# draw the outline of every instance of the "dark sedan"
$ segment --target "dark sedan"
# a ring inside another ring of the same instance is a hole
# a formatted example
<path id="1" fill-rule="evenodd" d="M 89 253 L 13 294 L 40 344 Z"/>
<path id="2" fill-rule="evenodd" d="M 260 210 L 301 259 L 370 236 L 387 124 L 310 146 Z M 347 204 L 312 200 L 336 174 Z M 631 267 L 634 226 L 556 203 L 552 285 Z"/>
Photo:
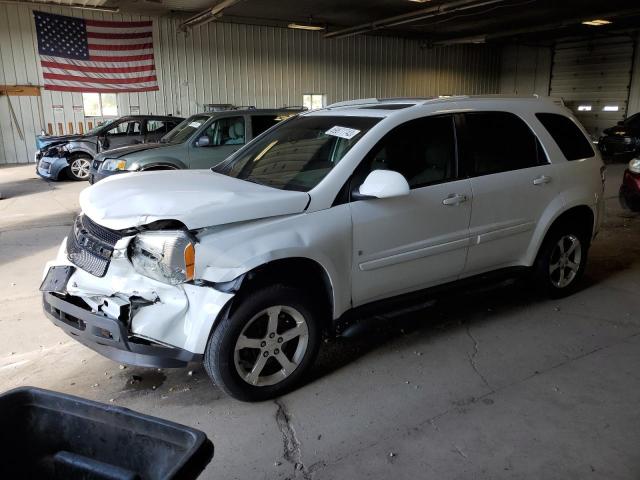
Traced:
<path id="1" fill-rule="evenodd" d="M 598 146 L 603 155 L 610 157 L 621 156 L 626 157 L 630 157 L 640 152 L 640 113 L 637 113 L 618 123 L 617 125 L 604 130 L 603 135 L 599 140 Z"/>
<path id="2" fill-rule="evenodd" d="M 184 119 L 170 116 L 136 115 L 123 117 L 108 121 L 81 135 L 51 136 L 37 136 L 36 141 L 38 149 L 36 153 L 36 171 L 41 177 L 52 180 L 57 180 L 63 175 L 75 180 L 87 180 L 92 160 L 97 153 L 115 148 L 139 143 L 154 142 L 171 130 Z"/>

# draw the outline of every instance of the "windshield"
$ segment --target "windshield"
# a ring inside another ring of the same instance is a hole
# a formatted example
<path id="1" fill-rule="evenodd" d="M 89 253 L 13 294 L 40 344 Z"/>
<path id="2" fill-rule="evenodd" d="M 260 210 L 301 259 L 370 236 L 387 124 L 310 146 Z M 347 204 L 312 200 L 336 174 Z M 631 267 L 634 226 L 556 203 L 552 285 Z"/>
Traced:
<path id="1" fill-rule="evenodd" d="M 199 129 L 210 117 L 206 115 L 195 115 L 183 121 L 168 133 L 160 139 L 160 143 L 169 143 L 178 144 L 187 141 L 195 131 Z"/>
<path id="2" fill-rule="evenodd" d="M 213 171 L 244 180 L 284 190 L 308 191 L 315 187 L 340 161 L 344 156 L 380 119 L 367 117 L 325 116 L 299 116 L 283 122 L 218 166 Z"/>
<path id="3" fill-rule="evenodd" d="M 106 127 L 115 122 L 118 119 L 112 119 L 106 121 L 95 127 L 87 131 L 86 135 L 90 136 L 98 134 Z"/>

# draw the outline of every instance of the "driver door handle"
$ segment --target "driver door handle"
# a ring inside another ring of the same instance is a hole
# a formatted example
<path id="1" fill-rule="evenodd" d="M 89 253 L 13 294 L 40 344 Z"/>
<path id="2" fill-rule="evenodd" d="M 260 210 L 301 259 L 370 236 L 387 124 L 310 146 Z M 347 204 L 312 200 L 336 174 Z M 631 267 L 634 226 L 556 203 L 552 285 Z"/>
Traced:
<path id="1" fill-rule="evenodd" d="M 463 194 L 451 194 L 442 201 L 443 205 L 448 206 L 456 206 L 467 201 L 467 196 Z"/>
<path id="2" fill-rule="evenodd" d="M 533 185 L 541 185 L 549 183 L 551 181 L 551 177 L 543 175 L 541 175 L 533 180 Z"/>

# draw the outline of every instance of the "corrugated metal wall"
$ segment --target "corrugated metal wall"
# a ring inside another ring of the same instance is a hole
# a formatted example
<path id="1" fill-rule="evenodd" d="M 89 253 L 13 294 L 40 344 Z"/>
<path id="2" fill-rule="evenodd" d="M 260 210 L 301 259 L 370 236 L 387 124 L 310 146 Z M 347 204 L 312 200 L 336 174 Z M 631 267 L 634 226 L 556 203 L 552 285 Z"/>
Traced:
<path id="1" fill-rule="evenodd" d="M 633 67 L 630 91 L 629 102 L 627 111 L 627 115 L 631 115 L 640 112 L 640 39 L 640 33 L 634 39 L 634 47 L 635 55 L 633 61 Z"/>
<path id="2" fill-rule="evenodd" d="M 425 96 L 444 94 L 472 94 L 495 93 L 498 89 L 500 59 L 497 51 L 487 46 L 467 45 L 422 49 L 418 41 L 398 38 L 362 36 L 341 40 L 325 40 L 320 33 L 270 27 L 211 22 L 186 34 L 177 32 L 179 18 L 154 18 L 154 43 L 160 90 L 156 92 L 118 95 L 119 114 L 128 114 L 131 106 L 139 107 L 139 113 L 171 113 L 184 116 L 200 111 L 205 103 L 228 103 L 263 107 L 302 104 L 302 93 L 324 93 L 329 102 L 362 97 Z M 76 132 L 79 122 L 87 122 L 80 108 L 82 104 L 81 94 L 43 91 L 41 97 L 10 97 L 25 139 L 20 138 L 10 116 L 6 97 L 0 97 L 0 163 L 22 163 L 32 160 L 34 152 L 34 136 L 50 122 L 56 132 L 59 124 L 67 133 L 70 121 Z M 21 84 L 42 85 L 35 31 L 31 7 L 0 4 L 0 84 Z M 143 17 L 74 10 L 52 7 L 39 9 L 60 14 L 107 20 L 137 20 Z"/>
<path id="3" fill-rule="evenodd" d="M 634 47 L 632 39 L 628 37 L 611 37 L 613 38 L 573 42 L 565 42 L 557 44 L 554 53 L 551 84 L 551 95 L 563 98 L 567 107 L 571 108 L 590 134 L 596 139 L 605 128 L 615 125 L 620 120 L 625 118 L 629 99 Z M 618 111 L 605 111 L 607 106 L 618 106 Z M 590 107 L 591 111 L 578 111 L 581 105 Z"/>
<path id="4" fill-rule="evenodd" d="M 547 47 L 538 47 L 518 45 L 511 45 L 503 48 L 501 56 L 500 87 L 500 93 L 512 95 L 548 95 L 551 69 L 552 49 Z"/>

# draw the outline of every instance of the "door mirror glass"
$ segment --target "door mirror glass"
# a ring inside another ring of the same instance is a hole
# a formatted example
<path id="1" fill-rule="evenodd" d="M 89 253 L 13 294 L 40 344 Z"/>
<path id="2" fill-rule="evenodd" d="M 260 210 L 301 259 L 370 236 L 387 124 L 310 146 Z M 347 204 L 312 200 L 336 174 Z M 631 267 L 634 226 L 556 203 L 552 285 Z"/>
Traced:
<path id="1" fill-rule="evenodd" d="M 204 135 L 203 134 L 196 142 L 196 146 L 199 147 L 205 147 L 210 146 L 210 140 L 208 136 Z"/>
<path id="2" fill-rule="evenodd" d="M 409 184 L 403 175 L 395 171 L 389 170 L 373 170 L 367 177 L 359 189 L 359 194 L 364 197 L 385 198 L 395 197 L 408 195 L 410 191 Z"/>

